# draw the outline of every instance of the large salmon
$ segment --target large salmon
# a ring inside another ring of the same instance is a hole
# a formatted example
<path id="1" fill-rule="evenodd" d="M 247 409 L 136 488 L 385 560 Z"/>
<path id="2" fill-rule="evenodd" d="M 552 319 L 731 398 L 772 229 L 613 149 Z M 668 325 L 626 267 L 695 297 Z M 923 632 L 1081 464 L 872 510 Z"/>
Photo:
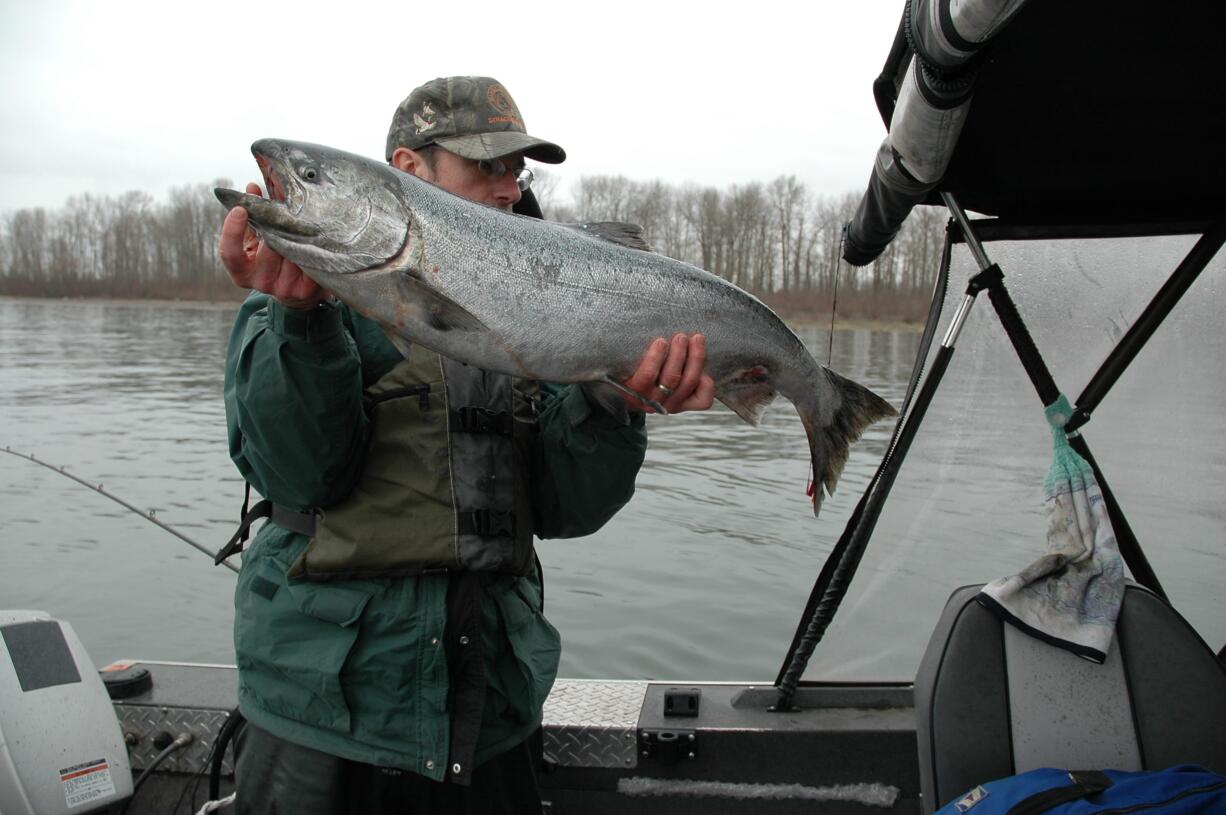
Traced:
<path id="1" fill-rule="evenodd" d="M 251 146 L 273 199 L 220 189 L 215 192 L 224 205 L 246 207 L 250 223 L 270 246 L 351 307 L 381 324 L 400 348 L 413 341 L 459 361 L 514 376 L 553 382 L 619 382 L 632 374 L 651 339 L 681 331 L 706 335 L 707 371 L 716 382 L 716 398 L 754 425 L 778 393 L 793 401 L 807 432 L 812 462 L 814 511 L 820 510 L 824 490 L 832 492 L 846 460 L 848 447 L 872 421 L 895 414 L 893 407 L 867 389 L 821 366 L 776 314 L 752 295 L 697 267 L 646 250 L 635 227 L 617 224 L 564 225 L 523 217 L 469 201 L 383 163 L 318 145 L 266 139 Z"/>

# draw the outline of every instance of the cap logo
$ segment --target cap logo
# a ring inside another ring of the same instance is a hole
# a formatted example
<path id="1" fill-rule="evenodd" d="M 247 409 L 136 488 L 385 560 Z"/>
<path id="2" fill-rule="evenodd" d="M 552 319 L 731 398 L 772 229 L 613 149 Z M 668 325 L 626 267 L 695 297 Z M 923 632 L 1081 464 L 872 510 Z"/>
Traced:
<path id="1" fill-rule="evenodd" d="M 429 101 L 423 105 L 421 113 L 413 113 L 413 120 L 416 130 L 416 136 L 433 129 L 437 124 L 435 118 L 436 114 L 431 107 Z"/>
<path id="2" fill-rule="evenodd" d="M 524 126 L 517 107 L 504 86 L 499 83 L 494 83 L 487 88 L 486 95 L 488 102 L 498 115 L 488 117 L 487 123 L 491 124 L 504 123 L 509 123 L 520 128 Z"/>

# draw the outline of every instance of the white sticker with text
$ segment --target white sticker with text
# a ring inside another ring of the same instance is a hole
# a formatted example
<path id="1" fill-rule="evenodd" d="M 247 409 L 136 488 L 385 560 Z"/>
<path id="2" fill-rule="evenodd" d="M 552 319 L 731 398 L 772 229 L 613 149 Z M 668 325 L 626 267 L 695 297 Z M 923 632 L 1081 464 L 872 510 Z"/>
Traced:
<path id="1" fill-rule="evenodd" d="M 79 764 L 60 770 L 60 780 L 64 790 L 67 806 L 71 808 L 85 804 L 115 793 L 115 789 L 109 765 L 105 757 Z"/>

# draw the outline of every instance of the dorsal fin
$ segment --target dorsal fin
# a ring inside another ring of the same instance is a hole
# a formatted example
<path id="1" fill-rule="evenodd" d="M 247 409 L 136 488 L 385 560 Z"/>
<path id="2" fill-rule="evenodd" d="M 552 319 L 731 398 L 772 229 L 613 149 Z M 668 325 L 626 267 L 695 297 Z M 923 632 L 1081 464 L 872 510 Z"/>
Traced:
<path id="1" fill-rule="evenodd" d="M 559 225 L 590 237 L 630 248 L 648 252 L 654 251 L 642 236 L 643 230 L 641 225 L 612 221 L 586 223 L 560 223 Z"/>

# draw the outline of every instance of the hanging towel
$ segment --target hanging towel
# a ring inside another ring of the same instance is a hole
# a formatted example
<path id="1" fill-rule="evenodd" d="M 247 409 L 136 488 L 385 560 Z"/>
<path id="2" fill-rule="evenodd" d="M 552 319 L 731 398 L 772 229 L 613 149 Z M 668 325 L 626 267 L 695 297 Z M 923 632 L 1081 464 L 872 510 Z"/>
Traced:
<path id="1" fill-rule="evenodd" d="M 977 599 L 1007 622 L 1040 639 L 1102 664 L 1111 645 L 1125 586 L 1124 569 L 1101 490 L 1088 463 L 1070 447 L 1064 429 L 1073 412 L 1065 395 L 1044 410 L 1053 435 L 1054 459 L 1044 482 L 1047 520 L 1046 554 L 1015 576 L 1002 578 L 985 585 Z"/>

